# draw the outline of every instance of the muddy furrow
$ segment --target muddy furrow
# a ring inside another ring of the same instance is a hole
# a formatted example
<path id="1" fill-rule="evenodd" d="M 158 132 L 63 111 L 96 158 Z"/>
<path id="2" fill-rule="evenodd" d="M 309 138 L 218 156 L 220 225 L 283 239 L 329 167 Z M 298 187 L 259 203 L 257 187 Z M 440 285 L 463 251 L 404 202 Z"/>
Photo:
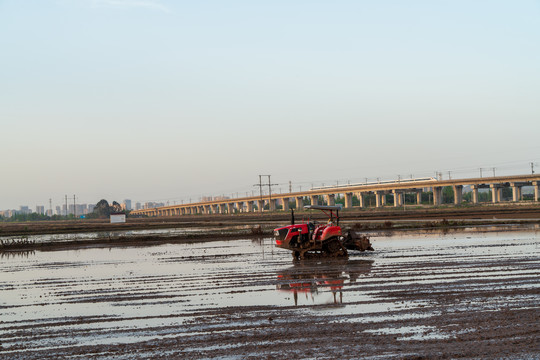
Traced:
<path id="1" fill-rule="evenodd" d="M 37 252 L 30 256 L 11 257 L 0 263 L 0 359 L 96 358 L 100 359 L 219 358 L 241 359 L 250 358 L 391 358 L 540 358 L 537 342 L 540 330 L 540 245 L 535 233 L 494 233 L 453 235 L 451 239 L 432 235 L 421 238 L 397 237 L 375 239 L 376 252 L 351 255 L 348 260 L 319 260 L 293 262 L 289 253 L 275 248 L 269 238 L 258 241 L 243 240 L 188 244 L 165 244 L 133 248 L 100 248 Z"/>

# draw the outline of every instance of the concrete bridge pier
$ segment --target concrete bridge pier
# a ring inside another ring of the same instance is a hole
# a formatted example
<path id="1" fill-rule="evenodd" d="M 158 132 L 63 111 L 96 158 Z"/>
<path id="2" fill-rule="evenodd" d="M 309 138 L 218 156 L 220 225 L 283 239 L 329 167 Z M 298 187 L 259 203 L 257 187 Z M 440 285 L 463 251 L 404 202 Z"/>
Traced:
<path id="1" fill-rule="evenodd" d="M 471 185 L 472 197 L 472 203 L 474 204 L 478 204 L 479 202 L 478 189 L 478 185 Z"/>
<path id="2" fill-rule="evenodd" d="M 361 208 L 365 207 L 365 201 L 363 193 L 357 193 L 357 195 L 356 195 L 359 201 L 359 207 Z"/>
<path id="3" fill-rule="evenodd" d="M 417 190 L 416 193 L 416 203 L 417 205 L 421 205 L 422 203 L 422 190 Z"/>
<path id="4" fill-rule="evenodd" d="M 277 207 L 277 199 L 270 199 L 269 202 L 269 207 L 270 211 L 276 211 Z"/>
<path id="5" fill-rule="evenodd" d="M 264 200 L 257 200 L 257 203 L 258 211 L 262 212 L 264 209 L 264 204 L 265 204 Z"/>
<path id="6" fill-rule="evenodd" d="M 326 201 L 328 206 L 334 206 L 335 204 L 335 194 L 329 194 L 324 197 L 326 197 Z"/>
<path id="7" fill-rule="evenodd" d="M 497 184 L 490 184 L 490 186 L 492 193 L 492 201 L 493 203 L 497 203 L 500 202 L 500 198 L 499 185 Z"/>
<path id="8" fill-rule="evenodd" d="M 518 187 L 515 183 L 511 183 L 512 193 L 512 197 L 513 202 L 515 202 L 519 201 L 520 198 L 519 193 L 520 187 Z"/>
<path id="9" fill-rule="evenodd" d="M 403 194 L 400 192 L 396 190 L 393 190 L 394 201 L 394 205 L 395 207 L 402 206 L 403 204 Z"/>
<path id="10" fill-rule="evenodd" d="M 233 206 L 236 204 L 232 203 L 228 203 L 227 206 L 228 215 L 229 214 L 234 214 L 235 210 L 234 212 L 235 207 Z"/>
<path id="11" fill-rule="evenodd" d="M 534 189 L 534 201 L 538 201 L 538 200 L 540 193 L 540 182 L 534 181 L 536 182 L 532 182 Z"/>
<path id="12" fill-rule="evenodd" d="M 311 205 L 318 205 L 318 196 L 316 195 L 312 195 L 311 197 L 310 195 Z"/>
<path id="13" fill-rule="evenodd" d="M 351 193 L 345 193 L 345 208 L 352 208 L 352 204 L 353 194 Z"/>
<path id="14" fill-rule="evenodd" d="M 513 196 L 513 201 L 516 202 L 520 201 L 522 196 L 522 188 L 523 184 L 513 183 L 511 183 L 512 190 Z"/>
<path id="15" fill-rule="evenodd" d="M 386 193 L 385 195 L 384 191 L 375 191 L 375 207 L 381 207 L 385 205 L 386 205 Z"/>
<path id="16" fill-rule="evenodd" d="M 218 205 L 219 207 L 219 213 L 221 214 L 225 214 L 226 212 L 226 204 L 220 204 Z"/>
<path id="17" fill-rule="evenodd" d="M 289 202 L 290 204 L 290 198 L 285 197 L 287 198 L 282 198 L 282 203 L 283 211 L 287 211 L 288 212 L 290 208 Z"/>
<path id="18" fill-rule="evenodd" d="M 253 212 L 254 210 L 254 205 L 253 201 L 247 201 L 247 212 Z"/>
<path id="19" fill-rule="evenodd" d="M 442 187 L 433 187 L 433 204 L 437 206 L 442 204 Z"/>
<path id="20" fill-rule="evenodd" d="M 463 197 L 463 186 L 461 185 L 455 185 L 453 186 L 454 196 L 454 203 L 455 205 L 459 205 L 462 203 Z"/>
<path id="21" fill-rule="evenodd" d="M 304 205 L 303 204 L 303 197 L 296 197 L 295 199 L 296 205 L 296 209 L 297 211 L 302 210 Z"/>
<path id="22" fill-rule="evenodd" d="M 244 207 L 244 202 L 240 201 L 238 203 L 237 201 L 235 205 L 237 210 L 237 211 L 241 213 L 245 212 Z"/>

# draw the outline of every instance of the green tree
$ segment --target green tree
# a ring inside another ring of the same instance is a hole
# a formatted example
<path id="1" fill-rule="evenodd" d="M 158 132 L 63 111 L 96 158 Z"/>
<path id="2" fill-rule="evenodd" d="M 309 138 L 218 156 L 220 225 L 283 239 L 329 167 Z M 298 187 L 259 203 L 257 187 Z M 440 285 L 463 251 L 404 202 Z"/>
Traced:
<path id="1" fill-rule="evenodd" d="M 121 206 L 118 202 L 114 201 L 113 202 L 109 209 L 110 211 L 110 213 L 118 212 L 122 212 L 122 208 Z"/>
<path id="2" fill-rule="evenodd" d="M 110 207 L 108 201 L 104 199 L 103 199 L 98 202 L 94 208 L 93 213 L 95 217 L 101 218 L 105 218 L 110 216 Z"/>
<path id="3" fill-rule="evenodd" d="M 451 186 L 447 186 L 442 188 L 442 203 L 453 203 L 454 201 L 454 192 L 452 187 Z"/>

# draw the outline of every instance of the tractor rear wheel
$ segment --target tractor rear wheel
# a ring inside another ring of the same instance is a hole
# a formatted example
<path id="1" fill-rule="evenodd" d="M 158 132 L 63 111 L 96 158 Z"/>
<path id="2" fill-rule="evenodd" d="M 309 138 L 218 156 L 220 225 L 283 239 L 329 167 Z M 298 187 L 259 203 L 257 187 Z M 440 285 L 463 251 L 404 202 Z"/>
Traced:
<path id="1" fill-rule="evenodd" d="M 335 238 L 331 238 L 333 239 L 328 240 L 324 246 L 323 245 L 323 249 L 326 255 L 330 257 L 347 257 L 348 255 L 346 248 L 343 245 L 339 239 Z"/>

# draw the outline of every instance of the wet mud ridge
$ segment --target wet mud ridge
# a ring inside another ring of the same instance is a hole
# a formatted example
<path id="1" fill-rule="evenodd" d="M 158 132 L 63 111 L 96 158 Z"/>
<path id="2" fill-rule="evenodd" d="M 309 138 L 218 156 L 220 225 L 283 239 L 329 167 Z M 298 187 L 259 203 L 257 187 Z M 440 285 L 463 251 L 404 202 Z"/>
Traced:
<path id="1" fill-rule="evenodd" d="M 535 231 L 498 233 L 435 235 L 406 235 L 372 239 L 376 252 L 351 255 L 348 260 L 323 259 L 292 262 L 288 251 L 276 249 L 270 239 L 220 241 L 184 244 L 163 244 L 140 247 L 83 248 L 52 251 L 23 251 L 2 256 L 0 264 L 0 359 L 185 359 L 296 359 L 362 358 L 367 359 L 490 359 L 495 358 L 540 359 L 540 237 Z"/>

